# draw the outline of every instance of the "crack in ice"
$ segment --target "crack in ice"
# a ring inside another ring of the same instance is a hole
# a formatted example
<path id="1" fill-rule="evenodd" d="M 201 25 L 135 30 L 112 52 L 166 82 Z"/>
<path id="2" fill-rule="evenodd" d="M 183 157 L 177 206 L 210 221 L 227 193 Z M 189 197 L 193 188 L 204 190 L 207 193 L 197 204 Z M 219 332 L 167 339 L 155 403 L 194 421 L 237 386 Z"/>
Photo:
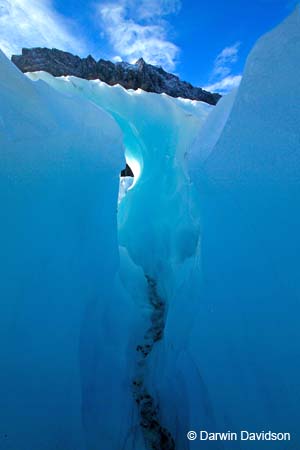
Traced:
<path id="1" fill-rule="evenodd" d="M 159 413 L 159 408 L 154 399 L 149 393 L 145 385 L 145 377 L 147 369 L 147 358 L 153 349 L 155 343 L 162 339 L 165 325 L 165 302 L 158 294 L 155 280 L 146 274 L 145 276 L 148 286 L 148 294 L 149 302 L 152 308 L 151 321 L 151 325 L 146 332 L 144 336 L 144 341 L 138 345 L 136 349 L 139 355 L 137 373 L 133 381 L 133 395 L 139 409 L 140 419 L 140 423 L 147 448 L 150 450 L 175 450 L 175 442 L 169 431 L 160 424 Z"/>

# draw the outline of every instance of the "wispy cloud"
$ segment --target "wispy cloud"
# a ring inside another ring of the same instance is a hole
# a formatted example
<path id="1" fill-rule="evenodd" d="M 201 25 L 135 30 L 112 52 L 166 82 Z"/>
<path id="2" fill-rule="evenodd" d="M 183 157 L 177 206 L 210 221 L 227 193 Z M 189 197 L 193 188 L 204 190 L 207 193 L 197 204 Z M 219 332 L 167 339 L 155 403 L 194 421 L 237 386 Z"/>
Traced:
<path id="1" fill-rule="evenodd" d="M 143 0 L 138 2 L 137 9 L 137 16 L 141 19 L 152 19 L 156 17 L 161 17 L 166 16 L 171 14 L 175 14 L 179 12 L 181 8 L 181 0 Z"/>
<path id="2" fill-rule="evenodd" d="M 149 63 L 162 66 L 167 70 L 174 70 L 179 52 L 179 48 L 168 39 L 168 35 L 170 26 L 166 19 L 169 14 L 177 13 L 181 5 L 178 0 L 119 0 L 109 3 L 99 3 L 98 10 L 102 26 L 115 53 L 112 57 L 121 59 L 131 62 L 135 62 L 138 58 L 142 57 Z"/>
<path id="3" fill-rule="evenodd" d="M 232 66 L 238 59 L 238 53 L 240 45 L 240 42 L 238 42 L 231 46 L 227 47 L 226 47 L 220 52 L 215 61 L 214 69 L 213 72 L 213 76 L 222 76 L 222 77 L 226 76 L 231 72 Z"/>
<path id="4" fill-rule="evenodd" d="M 230 46 L 224 48 L 217 56 L 215 60 L 214 66 L 210 80 L 209 85 L 205 87 L 206 90 L 215 91 L 225 94 L 235 87 L 239 85 L 242 77 L 240 74 L 234 75 L 232 72 L 233 66 L 238 60 L 238 54 L 241 43 L 237 42 Z"/>
<path id="5" fill-rule="evenodd" d="M 214 83 L 205 87 L 204 89 L 210 91 L 214 92 L 218 92 L 222 94 L 226 94 L 227 93 L 240 84 L 242 77 L 241 75 L 230 75 Z"/>
<path id="6" fill-rule="evenodd" d="M 76 33 L 72 31 L 72 24 L 56 12 L 51 1 L 52 0 L 0 0 L 0 48 L 9 56 L 13 53 L 19 53 L 22 47 L 30 47 L 39 46 L 56 47 L 60 49 L 82 54 L 86 53 L 84 41 L 77 37 Z"/>

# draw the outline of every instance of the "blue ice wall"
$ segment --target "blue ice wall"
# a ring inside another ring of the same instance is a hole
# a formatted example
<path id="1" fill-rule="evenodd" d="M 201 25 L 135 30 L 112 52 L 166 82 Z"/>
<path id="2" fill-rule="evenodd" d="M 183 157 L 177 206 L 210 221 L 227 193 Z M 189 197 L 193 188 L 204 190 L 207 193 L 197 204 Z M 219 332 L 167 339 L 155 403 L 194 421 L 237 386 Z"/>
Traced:
<path id="1" fill-rule="evenodd" d="M 291 442 L 247 442 L 210 446 L 206 448 L 249 448 L 292 449 L 299 446 L 300 354 L 299 302 L 300 298 L 299 258 L 300 252 L 300 118 L 298 105 L 300 98 L 300 16 L 298 8 L 285 22 L 259 40 L 248 59 L 243 79 L 234 102 L 229 105 L 229 116 L 224 127 L 219 120 L 221 132 L 218 141 L 200 160 L 194 147 L 190 165 L 192 179 L 197 187 L 201 206 L 201 278 L 196 319 L 193 324 L 187 348 L 198 374 L 186 389 L 190 391 L 189 398 L 192 403 L 193 389 L 200 403 L 206 402 L 206 410 L 202 407 L 191 415 L 189 424 L 193 429 L 232 430 L 266 430 L 290 432 L 292 436 Z M 222 109 L 224 104 L 220 103 L 209 119 L 211 123 Z M 198 139 L 198 155 L 203 150 Z M 198 388 L 202 382 L 202 393 Z M 184 376 L 189 377 L 187 368 Z"/>
<path id="2" fill-rule="evenodd" d="M 61 95 L 43 82 L 33 82 L 21 73 L 0 52 L 0 202 L 1 206 L 0 241 L 1 254 L 0 263 L 0 448 L 15 450 L 62 450 L 107 449 L 118 450 L 128 441 L 129 428 L 134 424 L 134 406 L 130 389 L 134 362 L 135 336 L 140 326 L 139 309 L 130 295 L 130 286 L 125 290 L 118 275 L 119 261 L 116 213 L 120 171 L 125 165 L 121 132 L 113 119 L 89 102 Z M 139 278 L 137 273 L 134 288 L 137 293 L 143 287 Z M 138 430 L 134 435 L 138 443 Z"/>
<path id="3" fill-rule="evenodd" d="M 195 311 L 193 301 L 189 299 L 187 291 L 193 290 L 193 286 L 187 288 L 185 284 L 195 264 L 195 256 L 199 247 L 200 225 L 199 203 L 195 187 L 191 185 L 187 170 L 188 152 L 198 132 L 212 108 L 206 104 L 170 98 L 164 95 L 150 94 L 140 91 L 134 92 L 125 90 L 119 86 L 111 87 L 97 81 L 91 82 L 70 77 L 56 79 L 45 73 L 29 74 L 32 79 L 41 78 L 62 93 L 87 98 L 107 111 L 115 118 L 123 132 L 127 158 L 132 158 L 139 163 L 140 175 L 133 188 L 129 191 L 119 206 L 119 240 L 135 263 L 140 266 L 141 270 L 156 280 L 160 294 L 168 306 L 167 326 L 172 328 L 172 336 L 177 335 L 181 346 L 186 342 L 187 336 Z M 180 444 L 179 437 L 186 445 L 186 416 L 180 403 L 185 396 L 178 388 L 179 377 L 173 375 L 172 359 L 176 350 L 176 360 L 180 356 L 174 342 L 168 343 L 166 348 L 163 340 L 149 362 L 148 383 L 151 393 L 159 403 L 164 425 L 168 426 Z M 147 298 L 141 300 L 147 303 Z"/>
<path id="4" fill-rule="evenodd" d="M 99 81 L 89 81 L 71 77 L 55 78 L 46 73 L 42 72 L 28 75 L 33 79 L 42 79 L 62 93 L 85 98 L 109 112 L 119 125 L 123 133 L 126 158 L 137 162 L 139 167 L 139 176 L 133 188 L 128 193 L 119 206 L 119 243 L 126 247 L 135 263 L 141 265 L 145 272 L 160 280 L 162 288 L 167 291 L 172 290 L 172 279 L 175 268 L 194 253 L 197 246 L 199 234 L 199 211 L 193 195 L 194 189 L 190 182 L 186 167 L 188 151 L 200 128 L 213 107 L 204 103 L 171 98 L 166 95 L 151 94 L 141 91 L 128 91 L 119 86 L 111 87 Z"/>

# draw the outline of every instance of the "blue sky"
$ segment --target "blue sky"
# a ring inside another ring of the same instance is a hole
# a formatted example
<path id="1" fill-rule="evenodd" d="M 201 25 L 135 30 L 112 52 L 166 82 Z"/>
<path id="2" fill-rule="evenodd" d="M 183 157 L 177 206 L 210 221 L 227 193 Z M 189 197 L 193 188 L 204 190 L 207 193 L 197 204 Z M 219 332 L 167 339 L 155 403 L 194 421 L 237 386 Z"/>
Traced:
<path id="1" fill-rule="evenodd" d="M 297 0 L 233 0 L 229 1 L 221 0 L 109 0 L 0 0 L 0 48 L 9 55 L 20 51 L 21 47 L 42 46 L 55 47 L 85 56 L 90 53 L 96 58 L 100 58 L 133 62 L 141 56 L 148 62 L 159 65 L 196 85 L 213 89 L 222 92 L 226 92 L 239 82 L 247 56 L 256 40 L 264 33 L 272 28 L 287 16 L 295 6 Z"/>

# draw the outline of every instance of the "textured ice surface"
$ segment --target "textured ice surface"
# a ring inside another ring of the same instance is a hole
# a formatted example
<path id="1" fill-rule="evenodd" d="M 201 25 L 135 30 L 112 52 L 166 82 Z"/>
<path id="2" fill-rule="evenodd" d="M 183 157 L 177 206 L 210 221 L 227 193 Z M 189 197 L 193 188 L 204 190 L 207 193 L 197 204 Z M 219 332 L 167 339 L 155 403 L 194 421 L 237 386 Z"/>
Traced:
<path id="1" fill-rule="evenodd" d="M 192 195 L 193 190 L 186 169 L 188 151 L 200 127 L 213 107 L 204 103 L 181 99 L 176 99 L 163 95 L 153 94 L 142 91 L 128 91 L 119 86 L 111 87 L 100 81 L 89 81 L 73 77 L 55 78 L 47 73 L 39 72 L 27 75 L 33 79 L 42 79 L 61 92 L 86 98 L 107 111 L 114 117 L 123 132 L 126 158 L 136 175 L 135 163 L 139 172 L 133 188 L 129 190 L 126 196 L 119 206 L 119 240 L 128 250 L 134 261 L 142 266 L 146 273 L 155 277 L 159 273 L 161 280 L 170 276 L 173 267 L 192 254 L 196 246 L 199 232 L 199 214 Z M 167 280 L 165 287 L 172 284 Z"/>
<path id="2" fill-rule="evenodd" d="M 139 318 L 139 310 L 128 288 L 124 289 L 117 275 L 119 264 L 116 213 L 120 170 L 125 166 L 121 132 L 113 119 L 94 105 L 84 100 L 63 96 L 43 82 L 32 82 L 18 70 L 0 53 L 0 201 L 1 205 L 0 242 L 1 253 L 0 266 L 1 281 L 0 286 L 0 394 L 2 406 L 0 410 L 0 448 L 15 450 L 47 450 L 120 449 L 128 437 L 129 422 L 132 418 L 133 404 L 130 389 L 134 358 L 134 342 L 142 322 Z M 142 299 L 143 292 L 139 292 L 138 278 L 136 274 L 135 295 Z"/>
<path id="3" fill-rule="evenodd" d="M 119 189 L 118 202 L 120 203 L 126 195 L 131 186 L 134 184 L 134 178 L 129 176 L 125 176 L 127 177 L 120 177 L 120 184 Z"/>
<path id="4" fill-rule="evenodd" d="M 136 92 L 123 90 L 120 86 L 112 87 L 98 81 L 89 81 L 71 77 L 57 79 L 46 73 L 37 73 L 28 75 L 33 79 L 41 78 L 64 94 L 87 98 L 107 111 L 114 117 L 124 134 L 124 142 L 127 160 L 135 175 L 135 184 L 128 192 L 119 205 L 119 242 L 127 249 L 124 255 L 124 248 L 121 253 L 123 271 L 128 260 L 122 257 L 128 253 L 135 263 L 141 267 L 144 274 L 154 279 L 157 284 L 158 294 L 167 302 L 172 299 L 177 288 L 177 276 L 186 261 L 190 261 L 197 248 L 199 233 L 199 207 L 195 202 L 195 189 L 191 186 L 186 166 L 187 162 L 187 153 L 200 127 L 205 120 L 212 107 L 205 104 L 179 99 L 174 99 L 164 95 L 151 94 L 140 91 Z M 160 401 L 156 394 L 162 385 L 162 379 L 149 393 L 155 397 L 154 401 Z M 149 354 L 149 374 L 151 379 L 154 361 Z M 160 425 L 167 425 L 169 418 L 165 416 Z M 171 392 L 167 385 L 167 393 Z"/>
<path id="5" fill-rule="evenodd" d="M 188 342 L 179 359 L 173 361 L 174 375 L 182 380 L 181 392 L 185 392 L 185 407 L 189 412 L 186 423 L 192 428 L 223 430 L 261 430 L 288 431 L 292 433 L 292 442 L 253 443 L 255 448 L 292 449 L 299 446 L 299 386 L 300 372 L 298 315 L 300 294 L 299 269 L 300 239 L 300 117 L 299 112 L 300 90 L 300 16 L 298 8 L 285 22 L 259 40 L 249 57 L 243 78 L 233 105 L 227 105 L 227 111 L 223 111 L 226 99 L 222 100 L 208 120 L 216 124 L 219 112 L 229 117 L 215 145 L 207 151 L 207 143 L 212 137 L 200 134 L 203 143 L 198 146 L 199 155 L 204 151 L 204 159 L 194 154 L 190 161 L 192 178 L 198 189 L 201 209 L 201 258 L 196 269 L 199 275 L 191 278 L 196 294 L 193 320 L 190 324 Z M 176 325 L 174 316 L 174 325 L 166 330 L 166 341 L 183 340 L 173 331 Z M 183 320 L 188 321 L 186 308 L 182 308 Z M 232 442 L 221 448 L 234 449 Z M 193 444 L 192 448 L 201 448 L 200 443 Z M 246 441 L 239 448 L 248 448 Z M 208 448 L 220 448 L 216 443 Z"/>

